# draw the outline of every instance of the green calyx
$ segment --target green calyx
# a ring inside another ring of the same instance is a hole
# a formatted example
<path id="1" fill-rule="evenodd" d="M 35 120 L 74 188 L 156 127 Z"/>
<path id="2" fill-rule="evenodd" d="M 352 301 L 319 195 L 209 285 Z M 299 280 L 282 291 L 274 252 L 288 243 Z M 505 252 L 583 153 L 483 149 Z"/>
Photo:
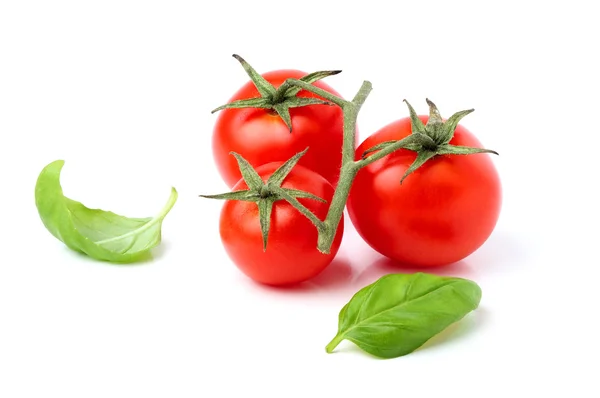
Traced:
<path id="1" fill-rule="evenodd" d="M 412 134 L 401 140 L 383 142 L 365 151 L 362 157 L 368 159 L 368 156 L 374 152 L 383 151 L 389 153 L 400 148 L 412 150 L 417 153 L 416 159 L 406 171 L 400 182 L 401 184 L 406 177 L 415 171 L 429 160 L 439 155 L 466 155 L 480 153 L 492 153 L 498 155 L 496 151 L 481 148 L 452 145 L 449 143 L 453 137 L 456 128 L 463 117 L 474 111 L 474 109 L 470 109 L 457 112 L 450 117 L 447 121 L 444 121 L 436 105 L 428 99 L 425 100 L 429 106 L 429 117 L 427 123 L 424 124 L 408 101 L 404 100 L 409 109 L 412 128 Z"/>
<path id="2" fill-rule="evenodd" d="M 237 108 L 259 108 L 272 110 L 278 114 L 291 132 L 292 130 L 292 123 L 289 109 L 292 108 L 318 104 L 327 105 L 334 105 L 327 101 L 315 98 L 296 97 L 301 90 L 301 88 L 294 86 L 286 85 L 276 88 L 262 76 L 249 64 L 244 59 L 235 53 L 233 57 L 239 61 L 260 94 L 260 97 L 239 100 L 221 106 L 213 110 L 211 114 L 224 109 Z M 332 71 L 320 71 L 305 75 L 300 80 L 310 84 L 331 75 L 335 75 L 341 72 L 341 70 L 334 70 Z"/>
<path id="3" fill-rule="evenodd" d="M 311 193 L 299 190 L 281 187 L 284 180 L 308 149 L 307 147 L 305 150 L 295 155 L 282 165 L 264 182 L 253 167 L 240 155 L 234 152 L 230 153 L 236 158 L 242 176 L 249 189 L 214 195 L 200 195 L 201 197 L 215 199 L 248 201 L 257 203 L 263 243 L 263 250 L 266 251 L 270 226 L 272 209 L 275 202 L 279 200 L 285 200 L 297 209 L 320 229 L 322 222 L 298 201 L 299 198 L 306 198 L 323 202 L 327 201 Z"/>

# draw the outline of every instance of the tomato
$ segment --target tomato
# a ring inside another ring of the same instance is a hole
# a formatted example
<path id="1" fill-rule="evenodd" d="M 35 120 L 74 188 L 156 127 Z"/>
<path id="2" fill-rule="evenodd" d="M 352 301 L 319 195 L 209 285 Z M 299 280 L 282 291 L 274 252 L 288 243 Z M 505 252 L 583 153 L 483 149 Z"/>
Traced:
<path id="1" fill-rule="evenodd" d="M 418 266 L 439 266 L 459 261 L 475 251 L 485 242 L 492 232 L 498 220 L 501 206 L 501 186 L 499 176 L 489 155 L 482 153 L 466 155 L 437 155 L 411 174 L 400 184 L 401 178 L 416 157 L 415 151 L 402 149 L 363 168 L 358 173 L 352 187 L 348 202 L 348 213 L 353 224 L 361 237 L 376 251 L 398 262 Z M 386 126 L 365 140 L 355 151 L 358 160 L 366 149 L 385 141 L 402 139 L 412 133 L 410 118 L 404 118 Z M 449 144 L 481 148 L 481 144 L 471 132 L 459 124 Z M 426 124 L 428 116 L 418 116 Z"/>
<path id="2" fill-rule="evenodd" d="M 228 200 L 224 204 L 220 216 L 220 235 L 227 254 L 239 269 L 250 278 L 260 283 L 271 285 L 286 285 L 298 283 L 316 276 L 330 264 L 339 249 L 343 232 L 343 222 L 340 223 L 329 254 L 323 254 L 317 250 L 317 230 L 310 220 L 284 200 L 278 200 L 273 205 L 268 243 L 264 252 L 257 204 L 253 202 Z M 282 183 L 281 187 L 302 190 L 318 196 L 330 203 L 334 190 L 330 183 L 320 175 L 300 165 L 296 165 Z M 297 199 L 320 219 L 324 219 L 328 210 L 328 204 L 312 199 Z M 256 168 L 257 173 L 266 182 L 268 178 L 283 162 L 274 162 Z M 243 179 L 233 187 L 233 191 L 248 189 Z"/>
<path id="3" fill-rule="evenodd" d="M 305 166 L 321 175 L 334 185 L 337 181 L 341 164 L 341 152 L 343 137 L 343 115 L 340 107 L 317 104 L 289 109 L 293 128 L 291 132 L 279 115 L 275 111 L 255 108 L 237 108 L 221 110 L 215 124 L 212 139 L 212 151 L 219 173 L 228 186 L 232 187 L 241 177 L 236 161 L 229 153 L 233 151 L 239 153 L 254 167 L 275 161 L 285 161 L 307 147 L 311 148 L 298 164 Z M 277 89 L 287 78 L 301 78 L 307 74 L 297 70 L 276 70 L 261 75 Z M 230 101 L 261 97 L 254 84 L 250 80 L 234 94 Z M 313 85 L 339 96 L 332 88 L 322 81 L 316 81 Z M 303 89 L 297 96 L 320 98 Z"/>

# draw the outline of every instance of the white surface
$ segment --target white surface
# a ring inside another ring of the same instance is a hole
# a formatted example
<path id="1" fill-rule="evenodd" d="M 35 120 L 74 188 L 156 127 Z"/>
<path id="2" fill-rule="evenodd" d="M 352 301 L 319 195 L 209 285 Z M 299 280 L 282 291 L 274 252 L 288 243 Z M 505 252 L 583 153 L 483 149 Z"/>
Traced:
<path id="1" fill-rule="evenodd" d="M 0 6 L 0 152 L 2 225 L 0 235 L 0 397 L 204 397 L 247 396 L 274 397 L 339 396 L 472 397 L 543 396 L 551 392 L 560 396 L 597 397 L 598 317 L 597 195 L 598 99 L 600 65 L 596 53 L 599 30 L 591 1 L 553 2 L 401 2 L 392 10 L 388 1 L 371 1 L 354 5 L 322 1 L 282 2 L 117 1 L 93 2 L 4 1 Z M 349 224 L 338 260 L 314 281 L 291 291 L 259 287 L 243 276 L 226 257 L 218 237 L 219 202 L 199 199 L 198 194 L 225 191 L 209 153 L 214 109 L 248 79 L 231 54 L 241 54 L 260 71 L 291 67 L 307 71 L 340 68 L 344 73 L 326 80 L 346 97 L 352 97 L 365 78 L 375 86 L 359 118 L 361 137 L 406 114 L 403 97 L 425 113 L 425 96 L 435 101 L 446 116 L 459 109 L 476 108 L 463 122 L 487 146 L 501 152 L 495 160 L 503 180 L 504 202 L 501 219 L 489 242 L 462 263 L 440 272 L 475 279 L 483 288 L 482 307 L 443 336 L 411 355 L 391 360 L 376 360 L 344 341 L 331 356 L 323 348 L 336 332 L 338 312 L 356 290 L 388 272 L 398 272 L 360 240 Z M 151 216 L 163 205 L 173 184 L 181 196 L 163 226 L 164 241 L 154 261 L 134 266 L 116 266 L 93 261 L 70 252 L 42 227 L 32 197 L 37 174 L 48 162 L 66 159 L 62 182 L 67 195 L 86 204 L 132 216 Z"/>

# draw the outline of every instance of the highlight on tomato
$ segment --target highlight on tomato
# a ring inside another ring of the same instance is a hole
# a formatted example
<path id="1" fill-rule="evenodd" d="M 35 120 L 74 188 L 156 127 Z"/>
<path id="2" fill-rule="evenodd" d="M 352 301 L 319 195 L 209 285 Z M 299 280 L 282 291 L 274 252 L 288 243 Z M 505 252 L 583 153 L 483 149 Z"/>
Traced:
<path id="1" fill-rule="evenodd" d="M 356 150 L 356 160 L 364 158 L 388 145 L 410 137 L 410 145 L 370 164 L 360 170 L 353 183 L 347 205 L 349 216 L 359 235 L 376 251 L 400 263 L 426 267 L 444 265 L 462 260 L 481 246 L 491 234 L 499 217 L 501 206 L 501 186 L 498 173 L 488 153 L 496 153 L 482 147 L 476 136 L 458 123 L 470 110 L 456 113 L 446 121 L 442 119 L 436 106 L 429 100 L 430 116 L 418 116 L 408 102 L 411 116 L 390 123 L 366 139 Z"/>
<path id="2" fill-rule="evenodd" d="M 293 69 L 281 69 L 259 74 L 241 56 L 233 55 L 240 62 L 250 78 L 231 98 L 229 103 L 212 111 L 219 112 L 212 134 L 212 152 L 219 174 L 230 188 L 242 178 L 236 162 L 229 154 L 235 152 L 241 155 L 254 167 L 276 161 L 285 161 L 308 146 L 311 150 L 300 160 L 300 164 L 320 174 L 335 186 L 339 175 L 341 163 L 341 150 L 343 139 L 343 113 L 339 106 L 334 106 L 311 92 L 287 85 L 282 86 L 286 79 L 290 78 L 302 80 L 335 95 L 340 96 L 333 88 L 320 80 L 325 77 L 337 74 L 340 70 L 316 72 L 309 74 Z"/>

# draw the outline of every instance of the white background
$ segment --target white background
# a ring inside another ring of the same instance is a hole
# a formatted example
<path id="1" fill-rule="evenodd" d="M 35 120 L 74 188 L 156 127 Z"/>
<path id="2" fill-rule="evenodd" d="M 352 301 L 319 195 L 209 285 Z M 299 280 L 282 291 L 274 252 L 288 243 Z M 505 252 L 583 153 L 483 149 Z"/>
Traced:
<path id="1" fill-rule="evenodd" d="M 598 40 L 600 32 L 591 1 L 412 2 L 240 1 L 71 1 L 4 1 L 0 5 L 0 349 L 0 397 L 204 397 L 249 396 L 272 397 L 341 396 L 470 397 L 543 396 L 551 391 L 560 396 L 597 397 L 598 341 L 598 195 L 594 189 L 598 184 Z M 401 99 L 407 98 L 421 113 L 426 112 L 425 96 L 436 102 L 444 116 L 465 108 L 476 108 L 462 123 L 501 156 L 495 158 L 505 193 L 501 218 L 492 236 L 477 252 L 460 263 L 435 272 L 475 279 L 483 289 L 481 308 L 410 356 L 378 361 L 344 341 L 331 356 L 323 348 L 336 332 L 338 312 L 355 291 L 386 273 L 407 271 L 389 264 L 360 240 L 349 223 L 338 258 L 324 273 L 299 288 L 283 290 L 257 286 L 238 271 L 225 255 L 218 236 L 220 202 L 200 199 L 197 194 L 225 192 L 209 151 L 215 107 L 222 104 L 248 79 L 231 54 L 241 54 L 260 72 L 284 67 L 304 70 L 343 69 L 343 73 L 326 80 L 344 96 L 352 97 L 365 78 L 375 87 L 359 117 L 361 138 L 407 113 Z M 181 196 L 163 225 L 163 242 L 151 262 L 128 266 L 107 265 L 73 253 L 44 229 L 34 205 L 33 188 L 43 166 L 58 158 L 66 161 L 61 181 L 66 195 L 89 205 L 136 217 L 156 214 L 175 185 Z"/>

